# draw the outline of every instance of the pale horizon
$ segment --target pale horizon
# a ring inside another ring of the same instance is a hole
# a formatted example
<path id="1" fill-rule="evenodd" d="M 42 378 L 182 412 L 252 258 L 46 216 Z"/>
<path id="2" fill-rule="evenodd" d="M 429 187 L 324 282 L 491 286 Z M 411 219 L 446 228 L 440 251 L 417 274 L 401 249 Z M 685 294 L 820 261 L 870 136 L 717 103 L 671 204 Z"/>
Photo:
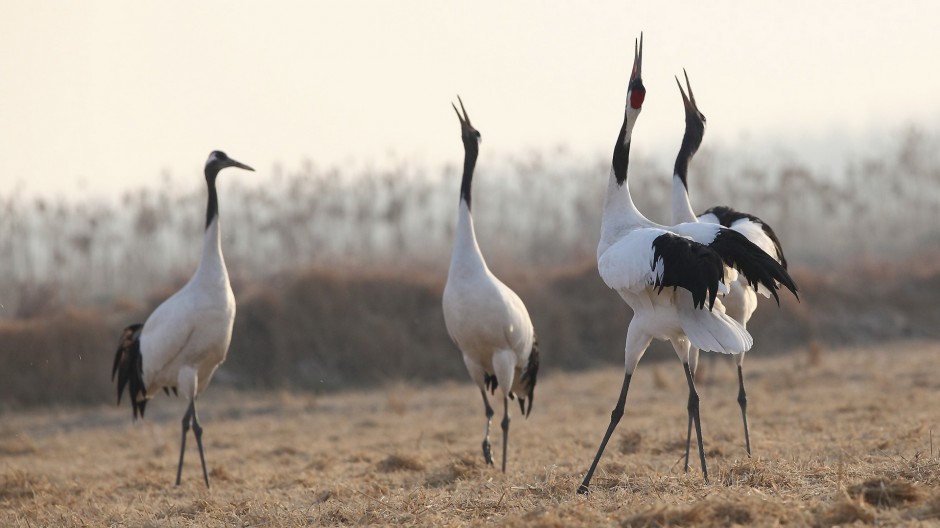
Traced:
<path id="1" fill-rule="evenodd" d="M 277 165 L 289 170 L 309 160 L 321 167 L 369 166 L 400 160 L 427 168 L 459 163 L 462 153 L 457 122 L 449 105 L 459 92 L 484 139 L 480 162 L 563 146 L 575 156 L 605 155 L 621 120 L 635 37 L 645 33 L 644 80 L 649 93 L 635 133 L 637 151 L 667 160 L 682 138 L 682 107 L 673 76 L 687 69 L 700 107 L 708 119 L 705 148 L 748 146 L 804 151 L 811 160 L 819 142 L 832 141 L 833 149 L 865 149 L 865 142 L 911 125 L 933 132 L 940 108 L 938 72 L 930 66 L 940 39 L 933 27 L 940 5 L 931 3 L 847 2 L 746 6 L 725 2 L 696 5 L 674 3 L 625 7 L 613 0 L 576 6 L 562 2 L 385 4 L 376 2 L 247 4 L 170 2 L 157 5 L 103 1 L 52 6 L 10 2 L 0 23 L 0 63 L 7 74 L 0 84 L 0 197 L 15 192 L 61 198 L 108 196 L 153 185 L 167 172 L 178 183 L 197 176 L 210 150 L 219 149 L 259 170 L 257 174 L 238 177 L 246 184 L 261 182 Z"/>

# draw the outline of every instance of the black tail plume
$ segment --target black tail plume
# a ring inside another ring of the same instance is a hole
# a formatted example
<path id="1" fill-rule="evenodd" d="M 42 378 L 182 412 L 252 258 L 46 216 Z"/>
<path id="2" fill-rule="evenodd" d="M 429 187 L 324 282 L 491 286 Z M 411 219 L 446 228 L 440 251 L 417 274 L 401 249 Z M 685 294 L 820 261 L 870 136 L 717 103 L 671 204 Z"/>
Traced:
<path id="1" fill-rule="evenodd" d="M 120 339 L 112 369 L 112 382 L 117 375 L 117 403 L 120 404 L 121 398 L 126 386 L 129 386 L 129 397 L 131 401 L 134 419 L 136 420 L 138 415 L 143 418 L 146 405 L 146 388 L 143 380 L 142 365 L 142 356 L 140 350 L 140 335 L 143 324 L 134 324 L 125 328 Z"/>
<path id="2" fill-rule="evenodd" d="M 495 391 L 498 387 L 498 381 L 495 375 L 484 372 L 484 387 L 488 390 L 490 390 L 491 394 L 495 394 Z"/>
<path id="3" fill-rule="evenodd" d="M 739 220 L 744 219 L 760 225 L 763 231 L 774 244 L 777 254 L 777 258 L 781 263 L 784 269 L 788 269 L 788 263 L 786 258 L 783 253 L 782 246 L 778 237 L 769 224 L 757 217 L 748 213 L 737 211 L 730 207 L 726 206 L 716 206 L 704 211 L 703 215 L 710 214 L 714 215 L 722 226 L 730 228 Z"/>
<path id="4" fill-rule="evenodd" d="M 525 397 L 520 397 L 520 405 L 525 416 L 528 417 L 531 412 L 532 406 L 534 399 L 534 389 L 536 384 L 539 367 L 539 345 L 537 336 L 533 335 L 533 345 L 531 349 L 527 366 L 521 377 L 522 386 L 525 393 Z M 528 405 L 526 406 L 526 400 Z"/>
<path id="5" fill-rule="evenodd" d="M 797 286 L 783 265 L 750 241 L 742 234 L 724 227 L 709 246 L 719 253 L 723 261 L 743 274 L 749 284 L 756 288 L 759 283 L 768 289 L 779 305 L 778 287 L 782 285 L 792 292 L 798 299 Z"/>

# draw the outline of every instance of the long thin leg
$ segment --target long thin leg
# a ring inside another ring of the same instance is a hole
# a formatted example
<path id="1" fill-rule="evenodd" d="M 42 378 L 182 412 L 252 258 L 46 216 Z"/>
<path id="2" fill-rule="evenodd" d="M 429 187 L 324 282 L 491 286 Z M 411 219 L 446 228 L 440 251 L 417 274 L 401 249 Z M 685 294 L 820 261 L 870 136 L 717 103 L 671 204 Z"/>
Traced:
<path id="1" fill-rule="evenodd" d="M 632 372 L 626 372 L 618 402 L 616 406 L 611 413 L 611 420 L 591 466 L 582 483 L 577 490 L 578 494 L 584 494 L 589 492 L 589 485 L 600 459 L 613 432 L 624 414 L 625 403 L 629 386 L 632 376 Z"/>
<path id="2" fill-rule="evenodd" d="M 182 433 L 180 453 L 176 481 L 176 485 L 179 486 L 181 482 L 181 471 L 182 469 L 185 451 L 185 447 L 187 434 L 190 428 L 190 423 L 194 413 L 194 406 L 192 401 L 191 401 L 182 419 Z"/>
<path id="3" fill-rule="evenodd" d="M 501 423 L 503 434 L 503 448 L 502 471 L 505 475 L 506 472 L 506 464 L 510 421 L 508 407 L 509 409 L 508 397 L 504 395 L 504 417 Z"/>
<path id="4" fill-rule="evenodd" d="M 699 408 L 699 397 L 695 388 L 693 376 L 688 363 L 684 363 L 684 367 L 690 392 L 688 411 L 694 422 L 698 443 L 700 459 L 704 479 L 707 484 L 708 476 L 701 427 Z"/>
<path id="5" fill-rule="evenodd" d="M 693 418 L 691 412 L 689 412 L 688 419 L 687 436 L 687 440 L 685 452 L 685 461 L 684 470 L 687 474 L 689 470 L 690 448 L 691 442 L 693 423 Z M 691 409 L 693 404 L 692 399 L 692 393 L 690 392 L 689 396 L 689 400 L 687 406 L 688 409 Z"/>
<path id="6" fill-rule="evenodd" d="M 751 456 L 751 450 L 748 427 L 746 410 L 747 402 L 747 398 L 744 386 L 743 370 L 741 365 L 738 365 L 737 370 L 738 368 L 739 387 L 738 402 L 741 408 L 746 444 L 746 450 L 749 457 Z"/>
<path id="7" fill-rule="evenodd" d="M 202 433 L 203 429 L 199 423 L 195 405 L 195 399 L 191 403 L 193 423 L 193 429 L 197 444 L 205 482 L 208 489 L 209 483 L 206 464 L 204 454 L 204 450 L 202 440 Z"/>
<path id="8" fill-rule="evenodd" d="M 682 362 L 688 362 L 688 369 L 692 372 L 693 380 L 697 370 L 699 355 L 699 349 L 690 345 L 687 349 L 683 349 L 683 345 L 687 342 L 682 342 L 673 342 L 673 345 Z M 690 448 L 693 423 L 693 418 L 690 411 L 688 415 L 687 438 L 685 453 L 684 471 L 687 473 L 689 469 Z M 692 397 L 692 391 L 690 391 L 687 407 L 689 410 L 693 406 Z M 687 356 L 685 350 L 687 350 Z"/>
<path id="9" fill-rule="evenodd" d="M 486 425 L 485 433 L 482 444 L 483 453 L 486 464 L 490 465 L 494 465 L 491 452 L 491 445 L 489 439 L 491 419 L 494 414 L 494 412 L 488 401 L 485 391 L 481 388 L 481 393 L 485 405 Z"/>

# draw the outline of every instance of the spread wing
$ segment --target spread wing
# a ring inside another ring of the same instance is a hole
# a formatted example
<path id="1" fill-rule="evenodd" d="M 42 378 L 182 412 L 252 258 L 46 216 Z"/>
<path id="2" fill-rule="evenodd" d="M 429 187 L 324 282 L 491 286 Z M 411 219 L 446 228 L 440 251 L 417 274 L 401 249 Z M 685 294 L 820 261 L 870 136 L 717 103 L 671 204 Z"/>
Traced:
<path id="1" fill-rule="evenodd" d="M 697 222 L 680 224 L 671 228 L 673 232 L 690 238 L 715 251 L 726 265 L 735 269 L 743 275 L 746 282 L 755 289 L 764 288 L 779 302 L 778 290 L 781 285 L 797 296 L 797 286 L 783 265 L 762 248 L 752 242 L 741 232 L 711 223 Z"/>
<path id="2" fill-rule="evenodd" d="M 598 260 L 599 273 L 606 284 L 613 289 L 638 292 L 651 285 L 658 293 L 668 287 L 679 287 L 691 292 L 694 307 L 703 307 L 707 301 L 709 309 L 713 306 L 724 276 L 724 264 L 717 252 L 689 237 L 658 228 L 643 228 L 631 232 L 605 251 Z"/>
<path id="3" fill-rule="evenodd" d="M 753 215 L 735 210 L 725 206 L 716 206 L 697 217 L 699 221 L 718 224 L 739 232 L 770 255 L 776 258 L 786 270 L 787 261 L 784 255 L 779 239 L 770 225 Z"/>

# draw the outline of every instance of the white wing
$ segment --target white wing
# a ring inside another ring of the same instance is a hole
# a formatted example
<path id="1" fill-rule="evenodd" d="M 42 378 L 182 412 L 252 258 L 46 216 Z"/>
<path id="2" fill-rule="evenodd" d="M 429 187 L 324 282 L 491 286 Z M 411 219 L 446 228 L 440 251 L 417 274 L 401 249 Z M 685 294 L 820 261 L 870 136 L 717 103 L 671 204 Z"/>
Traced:
<path id="1" fill-rule="evenodd" d="M 184 295 L 184 290 L 180 290 L 157 307 L 145 323 L 140 338 L 143 361 L 144 378 L 150 390 L 150 384 L 156 375 L 174 362 L 186 346 L 194 330 L 192 315 L 188 296 Z"/>
<path id="2" fill-rule="evenodd" d="M 653 265 L 653 240 L 669 232 L 658 228 L 644 228 L 632 231 L 612 245 L 598 258 L 598 271 L 603 281 L 611 288 L 618 291 L 623 290 L 637 292 L 654 283 L 657 276 L 662 276 L 662 261 L 657 262 L 655 271 Z"/>
<path id="3" fill-rule="evenodd" d="M 530 316 L 521 298 L 512 290 L 496 278 L 497 286 L 502 293 L 506 307 L 508 324 L 505 328 L 507 341 L 516 353 L 519 360 L 526 358 L 531 350 L 534 331 Z"/>

